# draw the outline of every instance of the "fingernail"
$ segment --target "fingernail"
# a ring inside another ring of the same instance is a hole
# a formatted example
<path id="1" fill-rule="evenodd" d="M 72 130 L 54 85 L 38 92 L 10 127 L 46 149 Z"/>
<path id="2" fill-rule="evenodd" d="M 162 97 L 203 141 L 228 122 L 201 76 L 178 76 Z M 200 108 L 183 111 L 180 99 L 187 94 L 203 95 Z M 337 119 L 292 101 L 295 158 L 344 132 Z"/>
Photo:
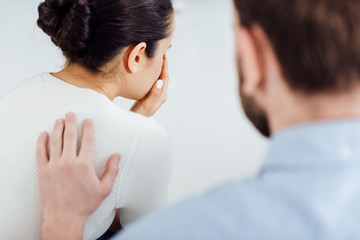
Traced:
<path id="1" fill-rule="evenodd" d="M 47 136 L 47 132 L 42 132 L 41 135 L 41 137 L 46 137 Z"/>
<path id="2" fill-rule="evenodd" d="M 115 163 L 118 165 L 119 164 L 121 159 L 121 155 L 120 154 L 116 154 L 115 159 Z"/>
<path id="3" fill-rule="evenodd" d="M 93 121 L 90 119 L 86 119 L 84 122 L 84 124 L 89 125 L 93 124 Z"/>
<path id="4" fill-rule="evenodd" d="M 164 84 L 163 80 L 158 80 L 157 83 L 157 88 L 160 89 L 163 87 L 163 82 Z"/>
<path id="5" fill-rule="evenodd" d="M 56 122 L 56 124 L 62 124 L 64 121 L 64 119 L 60 118 L 62 119 L 58 119 Z"/>
<path id="6" fill-rule="evenodd" d="M 75 116 L 76 115 L 72 112 L 70 112 L 66 114 L 66 117 L 69 118 L 74 118 Z"/>

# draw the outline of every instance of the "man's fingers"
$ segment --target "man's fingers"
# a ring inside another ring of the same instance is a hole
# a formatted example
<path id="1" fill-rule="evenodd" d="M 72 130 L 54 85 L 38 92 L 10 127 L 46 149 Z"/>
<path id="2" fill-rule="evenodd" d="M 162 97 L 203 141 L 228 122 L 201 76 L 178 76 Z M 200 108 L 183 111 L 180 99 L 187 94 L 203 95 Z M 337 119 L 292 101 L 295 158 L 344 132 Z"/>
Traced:
<path id="1" fill-rule="evenodd" d="M 37 148 L 36 152 L 38 167 L 39 167 L 43 166 L 47 164 L 49 160 L 48 159 L 47 152 L 48 134 L 45 132 L 43 132 L 38 139 L 37 144 Z"/>
<path id="2" fill-rule="evenodd" d="M 105 196 L 109 195 L 113 186 L 117 175 L 119 170 L 119 163 L 121 158 L 120 154 L 114 154 L 109 158 L 105 172 L 101 178 L 100 177 L 101 185 L 101 191 L 104 196 Z"/>
<path id="3" fill-rule="evenodd" d="M 62 152 L 63 142 L 64 122 L 64 120 L 62 119 L 58 119 L 55 123 L 51 137 L 50 144 L 50 159 L 56 159 L 60 158 Z"/>
<path id="4" fill-rule="evenodd" d="M 76 155 L 77 147 L 77 121 L 76 116 L 75 114 L 71 112 L 66 114 L 65 122 L 64 141 L 63 153 L 72 156 Z"/>
<path id="5" fill-rule="evenodd" d="M 79 152 L 80 159 L 88 160 L 92 160 L 95 146 L 95 141 L 94 124 L 92 120 L 88 119 L 86 119 L 83 124 L 82 137 L 80 153 Z"/>
<path id="6" fill-rule="evenodd" d="M 94 124 L 92 120 L 88 119 L 86 119 L 83 123 L 82 132 L 82 136 L 80 154 L 78 154 L 84 158 L 88 159 L 92 158 L 94 152 L 95 146 L 95 139 Z"/>

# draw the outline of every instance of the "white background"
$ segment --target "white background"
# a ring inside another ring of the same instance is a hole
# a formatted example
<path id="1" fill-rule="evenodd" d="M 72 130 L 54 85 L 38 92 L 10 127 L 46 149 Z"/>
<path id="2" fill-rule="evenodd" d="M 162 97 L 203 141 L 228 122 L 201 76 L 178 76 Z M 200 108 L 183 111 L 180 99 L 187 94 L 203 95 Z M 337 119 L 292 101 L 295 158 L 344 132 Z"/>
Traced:
<path id="1" fill-rule="evenodd" d="M 245 117 L 240 107 L 238 96 L 237 74 L 236 74 L 232 25 L 233 6 L 231 0 L 189 0 L 184 2 L 184 9 L 177 12 L 177 29 L 174 39 L 172 48 L 169 52 L 171 82 L 168 101 L 155 117 L 162 124 L 169 133 L 172 139 L 174 151 L 174 170 L 173 177 L 170 187 L 170 202 L 178 201 L 191 195 L 199 193 L 230 180 L 251 176 L 257 172 L 260 166 L 268 144 L 252 127 Z M 61 53 L 54 47 L 49 38 L 36 27 L 37 13 L 37 6 L 41 0 L 15 0 L 9 1 L 1 0 L 0 15 L 0 97 L 21 81 L 40 72 L 52 72 L 61 69 L 64 63 Z M 120 107 L 129 108 L 131 104 L 128 100 L 116 99 Z"/>

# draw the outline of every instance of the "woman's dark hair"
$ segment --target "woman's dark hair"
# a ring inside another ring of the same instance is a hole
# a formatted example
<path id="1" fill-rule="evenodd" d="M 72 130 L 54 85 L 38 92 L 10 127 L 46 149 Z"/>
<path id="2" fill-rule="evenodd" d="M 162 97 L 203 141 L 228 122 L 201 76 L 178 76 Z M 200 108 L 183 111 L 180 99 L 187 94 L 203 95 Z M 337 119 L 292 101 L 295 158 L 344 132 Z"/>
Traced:
<path id="1" fill-rule="evenodd" d="M 123 48 L 145 42 L 147 45 L 146 52 L 149 58 L 153 57 L 157 48 L 158 41 L 169 37 L 172 22 L 173 8 L 171 0 L 47 0 L 38 6 L 39 17 L 37 24 L 51 39 L 61 50 L 70 63 L 78 64 L 95 73 L 99 73 L 102 66 L 103 66 L 116 56 Z"/>

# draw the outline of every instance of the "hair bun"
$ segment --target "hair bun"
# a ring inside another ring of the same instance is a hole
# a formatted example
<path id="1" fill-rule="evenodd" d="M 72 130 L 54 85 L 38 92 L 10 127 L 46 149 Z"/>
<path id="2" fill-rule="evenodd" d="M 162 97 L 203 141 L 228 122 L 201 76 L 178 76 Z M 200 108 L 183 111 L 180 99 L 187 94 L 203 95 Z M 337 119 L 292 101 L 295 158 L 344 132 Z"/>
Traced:
<path id="1" fill-rule="evenodd" d="M 41 3 L 38 8 L 39 16 L 37 24 L 44 32 L 50 36 L 52 41 L 65 53 L 65 55 L 69 54 L 73 55 L 87 48 L 87 45 L 90 40 L 92 15 L 87 0 L 47 0 Z"/>

